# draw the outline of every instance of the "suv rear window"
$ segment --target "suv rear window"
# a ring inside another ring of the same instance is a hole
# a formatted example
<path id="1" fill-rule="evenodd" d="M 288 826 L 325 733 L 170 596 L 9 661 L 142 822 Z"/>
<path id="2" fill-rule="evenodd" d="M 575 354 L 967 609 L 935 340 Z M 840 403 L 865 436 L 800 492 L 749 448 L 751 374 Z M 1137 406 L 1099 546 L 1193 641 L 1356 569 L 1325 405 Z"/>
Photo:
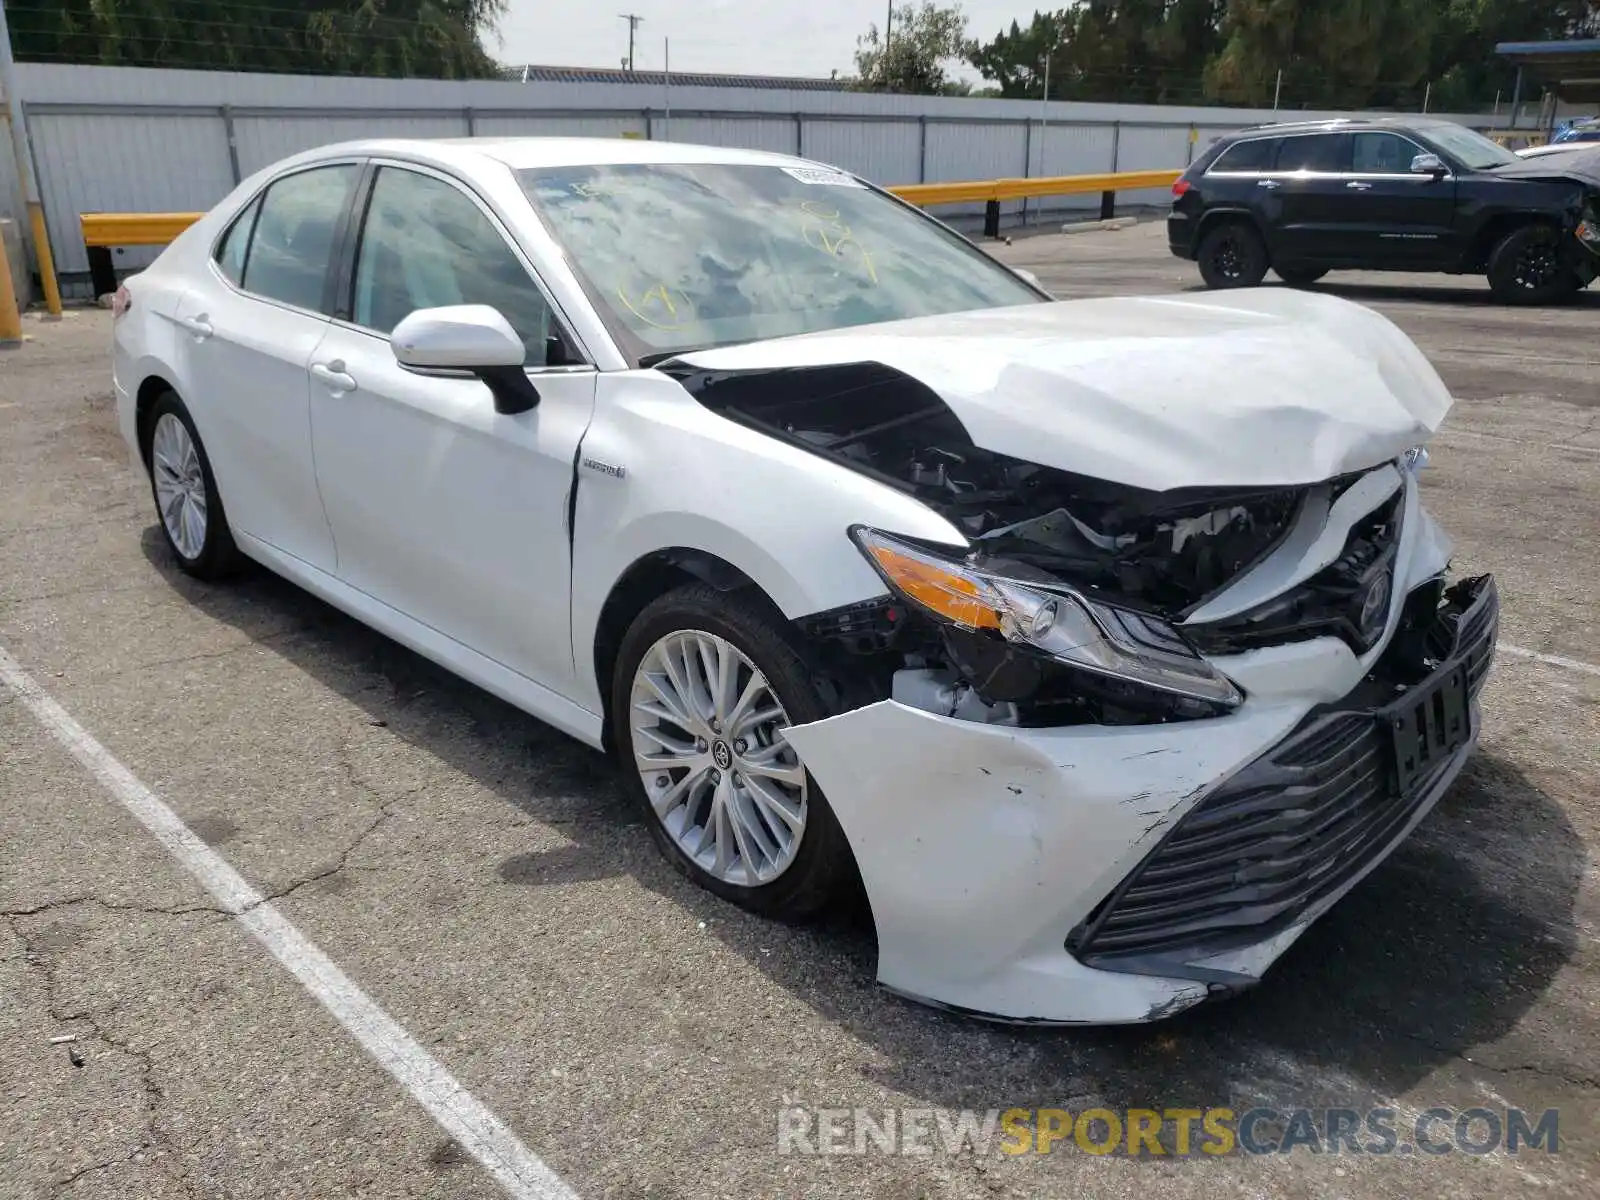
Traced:
<path id="1" fill-rule="evenodd" d="M 1209 169 L 1214 172 L 1263 172 L 1272 170 L 1280 139 L 1270 138 L 1259 138 L 1238 142 L 1225 149 Z"/>

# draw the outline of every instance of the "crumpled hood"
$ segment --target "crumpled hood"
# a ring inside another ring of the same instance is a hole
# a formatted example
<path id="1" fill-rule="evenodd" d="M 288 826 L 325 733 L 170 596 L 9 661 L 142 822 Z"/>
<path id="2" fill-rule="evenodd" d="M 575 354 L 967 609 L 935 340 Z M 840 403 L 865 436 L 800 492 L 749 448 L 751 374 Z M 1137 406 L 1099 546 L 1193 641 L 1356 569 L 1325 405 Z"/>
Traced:
<path id="1" fill-rule="evenodd" d="M 924 383 L 947 403 L 978 447 L 1049 467 L 1152 490 L 1194 486 L 1290 486 L 1312 483 L 1390 460 L 1428 439 L 1452 404 L 1448 390 L 1418 348 L 1387 319 L 1367 308 L 1327 296 L 1274 288 L 1162 297 L 1066 301 L 892 322 L 685 354 L 680 361 L 700 369 L 742 371 L 861 362 L 884 363 Z"/>

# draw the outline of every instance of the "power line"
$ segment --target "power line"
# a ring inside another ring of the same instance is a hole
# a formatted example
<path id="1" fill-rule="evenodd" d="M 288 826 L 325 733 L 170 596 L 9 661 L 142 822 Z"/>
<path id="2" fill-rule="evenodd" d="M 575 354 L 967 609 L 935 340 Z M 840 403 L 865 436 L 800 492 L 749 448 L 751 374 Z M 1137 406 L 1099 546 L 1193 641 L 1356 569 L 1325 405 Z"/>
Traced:
<path id="1" fill-rule="evenodd" d="M 627 20 L 629 26 L 628 35 L 629 39 L 627 57 L 625 61 L 625 69 L 631 73 L 634 69 L 634 54 L 635 32 L 638 26 L 643 23 L 644 18 L 636 14 L 625 13 L 619 15 L 619 19 Z"/>

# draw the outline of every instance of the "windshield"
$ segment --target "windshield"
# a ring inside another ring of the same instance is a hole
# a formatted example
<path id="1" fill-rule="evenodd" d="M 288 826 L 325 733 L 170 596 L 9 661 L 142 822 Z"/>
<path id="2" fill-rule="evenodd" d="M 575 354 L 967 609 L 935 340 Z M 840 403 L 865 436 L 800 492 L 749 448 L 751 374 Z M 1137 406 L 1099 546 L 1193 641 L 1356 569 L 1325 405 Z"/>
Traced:
<path id="1" fill-rule="evenodd" d="M 543 168 L 518 172 L 525 190 L 596 302 L 635 358 L 659 357 L 671 352 L 927 315 L 1038 302 L 1044 299 L 1016 276 L 949 231 L 842 173 L 811 167 L 728 164 L 619 164 Z"/>
<path id="2" fill-rule="evenodd" d="M 1516 154 L 1479 133 L 1463 126 L 1441 124 L 1422 130 L 1428 138 L 1466 169 L 1484 170 L 1520 161 Z"/>

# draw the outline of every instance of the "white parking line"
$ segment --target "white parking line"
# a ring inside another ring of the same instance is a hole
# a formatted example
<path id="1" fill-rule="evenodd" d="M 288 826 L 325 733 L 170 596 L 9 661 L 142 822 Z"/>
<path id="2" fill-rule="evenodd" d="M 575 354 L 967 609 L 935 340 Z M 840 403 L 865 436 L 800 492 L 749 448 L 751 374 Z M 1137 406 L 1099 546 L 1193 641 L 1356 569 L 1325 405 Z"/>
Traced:
<path id="1" fill-rule="evenodd" d="M 1506 643 L 1497 643 L 1496 652 L 1506 654 L 1590 675 L 1600 676 L 1600 666 L 1563 656 L 1546 654 Z"/>
<path id="2" fill-rule="evenodd" d="M 27 674 L 10 654 L 0 647 L 0 677 L 57 742 L 75 757 L 262 946 L 305 987 L 394 1079 L 516 1200 L 576 1200 L 576 1194 L 411 1036 L 214 850 L 198 838 L 179 817 L 83 728 Z"/>

